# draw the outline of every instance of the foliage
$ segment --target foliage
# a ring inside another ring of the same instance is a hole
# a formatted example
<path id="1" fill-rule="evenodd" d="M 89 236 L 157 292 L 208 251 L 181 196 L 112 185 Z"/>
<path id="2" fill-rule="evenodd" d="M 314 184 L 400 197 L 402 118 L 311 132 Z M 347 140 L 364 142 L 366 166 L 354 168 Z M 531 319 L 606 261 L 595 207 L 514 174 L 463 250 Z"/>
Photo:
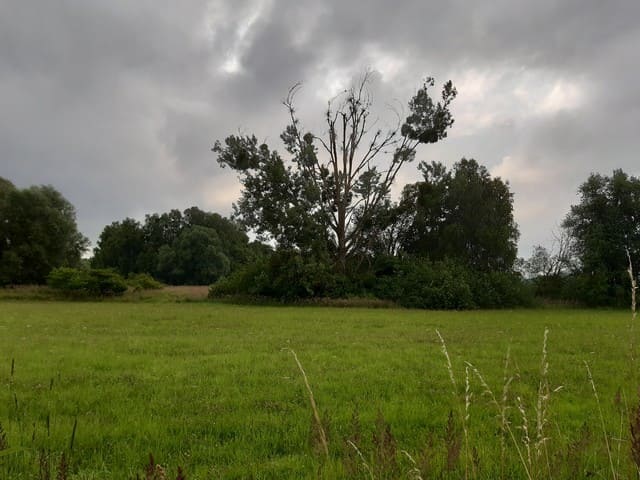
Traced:
<path id="1" fill-rule="evenodd" d="M 449 172 L 441 163 L 421 163 L 419 167 L 424 177 L 423 181 L 405 187 L 398 209 L 398 218 L 402 226 L 399 230 L 399 248 L 411 254 L 427 257 L 435 261 L 451 259 L 461 262 L 473 269 L 486 272 L 492 271 L 511 272 L 516 258 L 518 231 L 513 215 L 513 196 L 508 185 L 499 178 L 492 178 L 486 168 L 475 161 L 462 158 Z"/>
<path id="2" fill-rule="evenodd" d="M 87 248 L 88 240 L 77 231 L 75 208 L 56 190 L 50 186 L 34 186 L 24 189 L 18 189 L 5 179 L 0 178 L 0 285 L 15 284 L 43 284 L 47 275 L 53 268 L 63 266 L 79 266 L 82 252 Z"/>
<path id="3" fill-rule="evenodd" d="M 628 175 L 620 170 L 615 170 L 611 177 L 593 173 L 579 188 L 580 203 L 572 207 L 563 224 L 574 242 L 576 255 L 580 263 L 580 272 L 577 279 L 576 293 L 579 300 L 592 305 L 629 305 L 629 281 L 625 272 L 628 267 L 627 251 L 632 259 L 634 272 L 640 272 L 640 178 Z"/>
<path id="4" fill-rule="evenodd" d="M 215 281 L 251 259 L 264 254 L 264 247 L 249 243 L 248 238 L 234 223 L 215 213 L 205 212 L 194 206 L 182 212 L 174 209 L 167 213 L 147 215 L 143 225 L 132 219 L 115 222 L 105 228 L 101 234 L 92 262 L 93 267 L 113 268 L 125 276 L 138 273 L 147 273 L 164 282 L 171 284 L 190 284 L 205 285 Z"/>
<path id="5" fill-rule="evenodd" d="M 68 294 L 75 294 L 91 296 L 116 296 L 121 295 L 128 289 L 127 284 L 121 276 L 112 270 L 106 269 L 91 269 L 87 270 L 64 267 L 60 267 L 52 270 L 49 274 L 47 280 L 48 285 L 53 289 Z"/>
<path id="6" fill-rule="evenodd" d="M 532 305 L 532 293 L 522 280 L 520 276 L 511 272 L 480 272 L 460 263 L 449 260 L 439 261 L 413 257 L 407 257 L 400 260 L 389 259 L 385 264 L 379 264 L 377 274 L 378 278 L 373 290 L 377 297 L 392 300 L 403 306 L 413 308 L 442 309 L 500 308 Z"/>
<path id="7" fill-rule="evenodd" d="M 135 219 L 127 218 L 120 222 L 114 222 L 104 228 L 100 235 L 97 246 L 94 250 L 94 256 L 91 263 L 92 267 L 105 268 L 113 268 L 123 275 L 138 271 L 137 263 L 144 247 L 143 240 L 144 236 L 141 225 Z"/>
<path id="8" fill-rule="evenodd" d="M 150 275 L 145 273 L 136 273 L 128 276 L 126 280 L 127 285 L 131 287 L 136 291 L 141 290 L 157 290 L 162 289 L 164 285 L 160 282 L 155 279 Z"/>
<path id="9" fill-rule="evenodd" d="M 292 300 L 316 297 L 334 296 L 334 290 L 340 276 L 335 273 L 328 262 L 323 262 L 304 256 L 293 250 L 278 250 L 269 257 L 248 265 L 210 287 L 210 297 L 214 298 L 229 295 L 248 295 L 260 297 L 269 297 L 281 300 Z"/>
<path id="10" fill-rule="evenodd" d="M 370 75 L 366 74 L 360 83 L 329 102 L 326 113 L 327 135 L 323 137 L 304 131 L 294 107 L 294 97 L 300 85 L 293 86 L 284 102 L 291 119 L 281 136 L 291 160 L 286 162 L 278 152 L 258 142 L 255 136 L 230 136 L 222 143 L 217 141 L 213 149 L 218 155 L 218 162 L 238 172 L 244 189 L 241 198 L 235 206 L 235 216 L 245 227 L 254 231 L 262 238 L 271 239 L 283 250 L 295 249 L 304 254 L 322 258 L 328 255 L 334 265 L 344 274 L 349 260 L 364 255 L 369 231 L 379 210 L 388 200 L 390 188 L 403 164 L 414 160 L 417 147 L 421 144 L 434 143 L 444 138 L 453 122 L 449 107 L 457 93 L 451 82 L 444 83 L 439 103 L 433 101 L 429 92 L 436 82 L 429 77 L 409 103 L 410 116 L 387 131 L 372 129 L 375 122 L 371 120 L 372 99 L 368 89 Z M 381 158 L 389 152 L 389 158 Z"/>

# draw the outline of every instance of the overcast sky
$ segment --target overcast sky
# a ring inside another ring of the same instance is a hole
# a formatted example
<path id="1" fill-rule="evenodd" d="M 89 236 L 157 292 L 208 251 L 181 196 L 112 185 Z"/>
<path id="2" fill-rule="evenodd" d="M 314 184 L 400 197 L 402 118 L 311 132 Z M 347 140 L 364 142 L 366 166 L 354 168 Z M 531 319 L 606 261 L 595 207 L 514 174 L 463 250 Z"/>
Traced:
<path id="1" fill-rule="evenodd" d="M 510 183 L 515 199 L 515 215 L 521 232 L 520 255 L 529 256 L 533 244 L 550 244 L 552 231 L 577 199 L 576 190 L 592 171 L 607 174 L 618 168 L 640 175 L 640 0 L 595 0 L 389 1 L 289 1 L 263 0 L 234 1 L 0 0 L 0 174 L 20 187 L 50 183 L 77 207 L 79 229 L 95 243 L 103 226 L 116 220 L 195 205 L 228 215 L 241 190 L 232 171 L 220 169 L 210 149 L 215 140 L 237 132 L 252 133 L 283 151 L 278 135 L 288 119 L 281 102 L 292 83 L 304 83 L 297 109 L 306 127 L 322 130 L 321 113 L 328 100 L 368 68 L 376 72 L 372 88 L 384 122 L 386 105 L 405 105 L 425 76 L 434 76 L 439 84 L 451 78 L 459 91 L 453 110 L 456 121 L 446 141 L 419 149 L 417 159 L 452 165 L 462 157 L 473 158 Z M 420 179 L 412 164 L 402 171 L 400 184 Z"/>

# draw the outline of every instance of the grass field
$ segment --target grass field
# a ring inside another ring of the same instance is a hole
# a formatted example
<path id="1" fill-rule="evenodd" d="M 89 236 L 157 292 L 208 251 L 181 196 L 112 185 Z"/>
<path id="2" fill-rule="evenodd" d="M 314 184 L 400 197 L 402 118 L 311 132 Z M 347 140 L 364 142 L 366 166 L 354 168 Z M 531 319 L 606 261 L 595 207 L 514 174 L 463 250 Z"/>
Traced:
<path id="1" fill-rule="evenodd" d="M 629 414 L 637 404 L 638 375 L 630 356 L 630 313 L 617 311 L 551 310 L 443 312 L 302 307 L 251 307 L 202 303 L 29 302 L 7 301 L 0 304 L 0 419 L 9 449 L 0 450 L 0 479 L 42 478 L 42 463 L 49 463 L 53 473 L 63 451 L 70 464 L 68 479 L 127 479 L 143 473 L 151 451 L 173 480 L 180 465 L 189 479 L 229 478 L 284 479 L 317 478 L 417 478 L 417 467 L 425 478 L 585 478 L 638 478 L 631 456 Z M 469 387 L 465 395 L 465 360 L 477 368 L 502 404 L 506 351 L 510 351 L 506 378 L 512 378 L 507 395 L 510 434 L 502 429 L 496 406 L 491 404 L 477 375 L 469 368 Z M 288 348 L 294 350 L 305 370 L 328 434 L 329 458 L 325 459 L 301 372 Z M 536 437 L 536 411 L 541 377 L 550 390 L 563 387 L 542 402 L 543 437 Z M 436 328 L 445 340 L 457 386 L 454 391 Z M 549 329 L 547 346 L 548 375 L 541 373 L 544 328 Z M 584 362 L 588 362 L 600 400 L 596 401 Z M 361 454 L 344 440 L 350 438 Z"/>

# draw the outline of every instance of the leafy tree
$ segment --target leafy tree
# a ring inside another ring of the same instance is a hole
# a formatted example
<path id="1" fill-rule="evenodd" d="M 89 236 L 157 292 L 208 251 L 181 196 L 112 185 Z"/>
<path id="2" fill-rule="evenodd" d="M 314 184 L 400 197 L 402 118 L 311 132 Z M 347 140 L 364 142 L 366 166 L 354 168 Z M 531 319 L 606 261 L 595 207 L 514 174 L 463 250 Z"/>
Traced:
<path id="1" fill-rule="evenodd" d="M 44 283 L 47 275 L 53 268 L 63 266 L 76 266 L 80 264 L 81 255 L 88 245 L 88 240 L 78 232 L 74 207 L 56 190 L 50 186 L 34 186 L 24 189 L 18 189 L 5 179 L 0 179 L 0 284 Z"/>
<path id="2" fill-rule="evenodd" d="M 234 223 L 216 213 L 206 212 L 194 207 L 182 211 L 172 210 L 166 213 L 146 215 L 144 225 L 132 219 L 115 222 L 105 228 L 101 234 L 92 263 L 93 267 L 114 268 L 121 274 L 127 276 L 137 273 L 148 273 L 165 282 L 173 284 L 208 284 L 255 257 L 264 254 L 260 251 L 267 247 L 250 244 L 247 235 Z"/>
<path id="3" fill-rule="evenodd" d="M 453 166 L 453 170 L 449 171 L 440 163 L 421 163 L 419 167 L 425 180 L 405 187 L 397 211 L 398 222 L 402 223 L 399 233 L 399 243 L 403 251 L 437 261 L 448 259 L 459 261 L 473 269 L 481 271 L 511 271 L 516 257 L 516 244 L 519 233 L 513 215 L 513 196 L 507 184 L 499 178 L 492 178 L 487 169 L 472 159 L 462 159 Z"/>
<path id="4" fill-rule="evenodd" d="M 131 273 L 139 273 L 139 258 L 144 249 L 144 233 L 142 227 L 139 222 L 131 218 L 127 218 L 121 222 L 114 222 L 104 228 L 100 235 L 92 262 L 93 268 L 114 268 L 122 275 L 126 276 Z"/>
<path id="5" fill-rule="evenodd" d="M 628 299 L 628 280 L 626 270 L 628 266 L 627 251 L 633 262 L 633 269 L 636 273 L 640 271 L 640 179 L 626 174 L 621 170 L 615 170 L 611 177 L 593 173 L 579 188 L 580 204 L 572 206 L 563 224 L 574 242 L 576 254 L 581 264 L 580 297 L 592 303 L 626 303 Z"/>
<path id="6" fill-rule="evenodd" d="M 375 217 L 388 199 L 390 188 L 403 164 L 414 160 L 417 148 L 422 144 L 434 143 L 446 137 L 453 120 L 449 107 L 457 92 L 450 81 L 444 84 L 438 103 L 431 98 L 430 91 L 436 82 L 428 77 L 409 103 L 409 114 L 404 121 L 385 131 L 375 127 L 375 119 L 371 119 L 372 99 L 368 89 L 370 75 L 366 74 L 360 83 L 329 102 L 325 117 L 328 132 L 322 137 L 304 130 L 295 110 L 294 99 L 300 85 L 293 86 L 284 102 L 291 121 L 281 136 L 291 160 L 286 162 L 278 152 L 258 142 L 255 136 L 230 136 L 222 143 L 218 141 L 212 149 L 218 154 L 218 162 L 237 171 L 244 189 L 235 209 L 236 218 L 247 228 L 253 230 L 262 238 L 272 239 L 283 249 L 293 249 L 318 258 L 329 257 L 340 270 L 345 271 L 348 260 L 363 254 L 371 237 L 369 233 Z"/>
<path id="7" fill-rule="evenodd" d="M 230 272 L 231 263 L 224 251 L 219 235 L 214 229 L 198 225 L 194 225 L 183 230 L 171 247 L 163 246 L 159 255 L 158 266 L 158 276 L 172 283 L 180 284 L 189 283 L 202 285 L 211 283 Z"/>

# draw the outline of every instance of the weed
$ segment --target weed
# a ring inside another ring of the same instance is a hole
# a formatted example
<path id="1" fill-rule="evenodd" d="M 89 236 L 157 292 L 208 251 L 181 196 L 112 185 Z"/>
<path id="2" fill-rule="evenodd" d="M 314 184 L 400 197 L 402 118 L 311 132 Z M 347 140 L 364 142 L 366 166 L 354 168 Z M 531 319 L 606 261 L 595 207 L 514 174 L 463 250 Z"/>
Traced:
<path id="1" fill-rule="evenodd" d="M 631 444 L 631 456 L 634 463 L 640 473 L 640 402 L 639 400 L 637 407 L 633 409 L 630 425 Z"/>
<path id="2" fill-rule="evenodd" d="M 456 425 L 454 415 L 452 410 L 450 410 L 445 430 L 446 461 L 446 467 L 449 472 L 454 471 L 458 466 L 461 449 L 462 440 L 460 432 Z"/>
<path id="3" fill-rule="evenodd" d="M 359 469 L 359 459 L 357 451 L 351 445 L 362 445 L 362 433 L 358 408 L 356 406 L 353 411 L 350 424 L 349 435 L 344 440 L 344 450 L 342 458 L 343 465 L 348 477 L 351 478 L 355 477 Z"/>
<path id="4" fill-rule="evenodd" d="M 390 424 L 386 422 L 381 411 L 378 411 L 378 415 L 375 424 L 375 429 L 372 438 L 375 454 L 375 464 L 381 478 L 397 478 L 398 473 L 397 452 L 397 448 L 396 441 L 392 433 Z"/>
<path id="5" fill-rule="evenodd" d="M 68 480 L 69 476 L 69 464 L 66 456 L 63 452 L 58 465 L 58 469 L 57 473 L 56 480 Z"/>
<path id="6" fill-rule="evenodd" d="M 329 457 L 328 443 L 326 433 L 324 430 L 323 425 L 315 400 L 313 393 L 306 374 L 296 354 L 293 350 L 289 349 L 289 351 L 292 355 L 302 375 L 308 394 L 314 417 L 317 427 L 321 445 L 326 457 Z"/>
<path id="7" fill-rule="evenodd" d="M 9 449 L 9 444 L 7 440 L 6 433 L 3 428 L 2 424 L 0 422 L 0 451 Z"/>

